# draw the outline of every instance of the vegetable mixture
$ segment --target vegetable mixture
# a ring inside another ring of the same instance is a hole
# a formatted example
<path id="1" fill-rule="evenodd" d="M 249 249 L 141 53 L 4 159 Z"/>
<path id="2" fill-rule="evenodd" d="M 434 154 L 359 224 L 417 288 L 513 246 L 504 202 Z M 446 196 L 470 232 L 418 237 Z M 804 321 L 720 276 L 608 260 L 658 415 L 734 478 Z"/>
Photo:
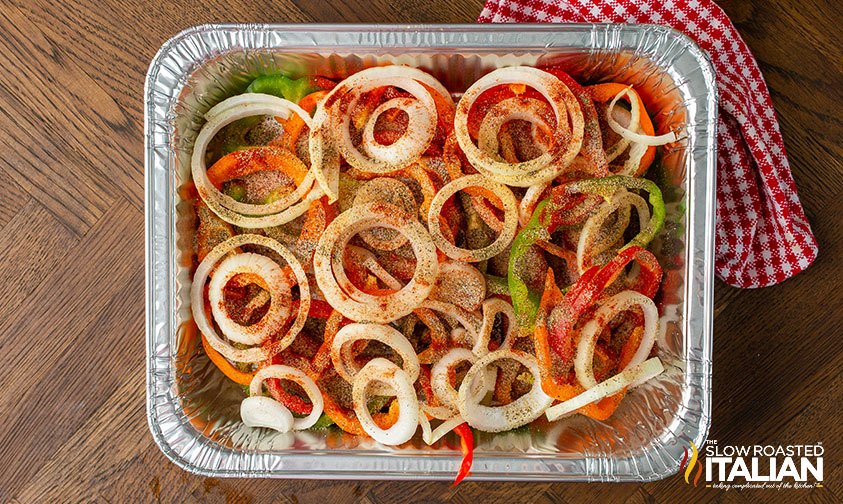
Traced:
<path id="1" fill-rule="evenodd" d="M 294 80 L 282 75 L 260 76 L 244 92 L 212 107 L 194 145 L 192 180 L 181 192 L 196 210 L 195 269 L 191 292 L 192 313 L 206 354 L 217 368 L 246 391 L 240 410 L 244 424 L 284 431 L 331 426 L 388 445 L 406 444 L 421 426 L 422 439 L 430 445 L 452 430 L 460 437 L 464 457 L 455 484 L 469 473 L 473 457 L 473 431 L 500 432 L 577 413 L 601 420 L 612 415 L 628 389 L 663 372 L 655 344 L 659 313 L 653 299 L 662 284 L 662 267 L 647 247 L 662 225 L 666 213 L 659 186 L 642 177 L 656 158 L 656 147 L 678 140 L 673 132 L 657 137 L 643 102 L 632 86 L 612 82 L 583 87 L 560 68 L 508 67 L 480 77 L 463 95 L 453 95 L 431 75 L 413 67 L 393 65 L 366 69 L 338 82 L 318 75 Z"/>

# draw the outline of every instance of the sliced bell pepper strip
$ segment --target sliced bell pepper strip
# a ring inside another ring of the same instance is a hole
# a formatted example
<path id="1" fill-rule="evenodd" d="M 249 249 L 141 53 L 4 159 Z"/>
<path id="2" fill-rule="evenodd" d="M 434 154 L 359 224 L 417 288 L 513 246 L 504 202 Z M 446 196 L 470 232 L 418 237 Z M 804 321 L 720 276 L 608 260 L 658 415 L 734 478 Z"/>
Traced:
<path id="1" fill-rule="evenodd" d="M 208 169 L 207 175 L 212 185 L 221 191 L 223 183 L 258 171 L 273 170 L 280 171 L 289 177 L 299 187 L 307 174 L 307 168 L 301 160 L 288 150 L 280 147 L 272 146 L 261 146 L 235 151 L 223 157 Z"/>
<path id="2" fill-rule="evenodd" d="M 201 337 L 203 349 L 209 358 L 224 375 L 236 383 L 243 385 L 250 385 L 255 373 L 246 373 L 239 370 L 235 367 L 224 357 L 215 350 L 208 342 L 204 334 Z"/>
<path id="3" fill-rule="evenodd" d="M 546 284 L 539 311 L 536 328 L 533 334 L 537 359 L 540 370 L 541 385 L 544 392 L 561 401 L 565 401 L 585 392 L 584 388 L 576 382 L 572 382 L 567 376 L 560 376 L 554 372 L 555 367 L 551 355 L 547 322 L 553 308 L 563 302 L 562 294 L 556 286 L 552 270 L 549 269 Z M 576 410 L 581 414 L 600 420 L 604 420 L 610 417 L 622 399 L 624 393 L 622 392 L 595 402 Z M 593 283 L 594 278 L 598 271 L 598 267 L 594 266 L 587 271 L 574 287 L 569 290 L 564 299 L 579 298 L 584 292 L 583 286 Z M 625 367 L 637 347 L 634 340 L 635 332 L 623 346 L 619 367 Z M 568 351 L 569 359 L 573 357 L 573 347 Z M 639 341 L 641 330 L 637 330 Z M 581 286 L 575 289 L 577 285 Z"/>
<path id="4" fill-rule="evenodd" d="M 541 291 L 530 287 L 525 280 L 526 272 L 536 270 L 529 260 L 529 249 L 541 241 L 549 241 L 553 232 L 560 226 L 574 224 L 584 219 L 588 212 L 600 202 L 595 198 L 589 200 L 587 195 L 582 194 L 574 198 L 567 192 L 563 197 L 556 195 L 539 202 L 528 224 L 516 235 L 511 248 L 508 272 L 508 284 L 517 321 L 522 330 L 530 331 L 534 325 L 536 313 L 541 297 Z"/>
<path id="5" fill-rule="evenodd" d="M 297 114 L 291 114 L 284 123 L 284 129 L 285 133 L 281 142 L 281 146 L 292 152 L 296 151 L 296 144 L 305 126 L 304 120 Z M 307 112 L 312 114 L 316 107 L 319 101 L 327 95 L 329 91 L 317 91 L 307 95 L 298 102 L 299 106 Z"/>
<path id="6" fill-rule="evenodd" d="M 474 444 L 472 431 L 466 422 L 455 427 L 454 431 L 459 435 L 460 439 L 461 448 L 463 455 L 463 459 L 461 463 L 459 471 L 451 488 L 452 488 L 461 482 L 464 478 L 470 474 L 470 470 L 473 462 L 473 450 Z"/>
<path id="7" fill-rule="evenodd" d="M 324 232 L 326 228 L 335 216 L 335 207 L 328 204 L 327 197 L 324 196 L 311 202 L 294 251 L 297 257 L 307 265 L 311 263 L 320 237 Z"/>
<path id="8" fill-rule="evenodd" d="M 339 330 L 344 326 L 352 322 L 337 311 L 332 308 L 327 320 L 322 344 L 312 360 L 311 369 L 311 378 L 315 381 L 321 378 L 323 373 L 332 365 L 330 354 L 334 339 Z"/>
<path id="9" fill-rule="evenodd" d="M 617 95 L 630 87 L 625 84 L 610 82 L 586 87 L 585 90 L 595 102 L 604 103 L 610 103 Z M 636 96 L 639 107 L 639 125 L 644 134 L 653 136 L 655 134 L 654 127 L 643 102 L 637 92 L 631 88 L 632 93 Z M 656 146 L 649 146 L 641 159 L 638 169 L 634 176 L 640 176 L 644 174 L 652 163 L 655 157 L 656 151 Z"/>
<path id="10" fill-rule="evenodd" d="M 322 85 L 327 84 L 328 80 L 320 77 L 315 76 L 303 77 L 295 80 L 283 75 L 275 74 L 269 75 L 261 76 L 253 80 L 247 88 L 245 92 L 250 93 L 259 93 L 272 95 L 297 103 L 301 101 L 305 96 L 316 91 L 323 89 Z"/>

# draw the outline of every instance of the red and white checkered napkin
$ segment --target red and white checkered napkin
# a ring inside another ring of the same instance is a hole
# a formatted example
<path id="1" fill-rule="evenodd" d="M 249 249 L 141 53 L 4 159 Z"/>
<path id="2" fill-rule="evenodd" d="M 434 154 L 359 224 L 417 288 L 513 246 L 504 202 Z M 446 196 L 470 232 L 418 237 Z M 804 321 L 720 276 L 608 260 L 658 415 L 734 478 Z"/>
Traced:
<path id="1" fill-rule="evenodd" d="M 817 245 L 797 194 L 769 93 L 753 55 L 723 10 L 709 0 L 488 0 L 478 22 L 581 22 L 652 23 L 670 26 L 690 36 L 711 56 L 716 72 L 720 103 L 718 130 L 717 217 L 716 228 L 715 273 L 730 285 L 745 288 L 765 287 L 780 282 L 805 269 L 817 257 Z"/>

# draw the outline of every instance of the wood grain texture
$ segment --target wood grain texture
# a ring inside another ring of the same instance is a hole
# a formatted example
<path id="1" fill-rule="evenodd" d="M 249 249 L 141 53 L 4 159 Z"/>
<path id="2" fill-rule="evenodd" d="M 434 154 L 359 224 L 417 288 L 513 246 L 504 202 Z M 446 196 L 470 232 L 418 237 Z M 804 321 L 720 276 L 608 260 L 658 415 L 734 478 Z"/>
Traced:
<path id="1" fill-rule="evenodd" d="M 826 447 L 824 488 L 779 494 L 689 488 L 678 476 L 646 484 L 542 484 L 467 482 L 453 489 L 443 482 L 233 480 L 197 477 L 173 466 L 151 441 L 144 410 L 142 153 L 143 81 L 150 60 L 163 42 L 184 28 L 207 22 L 474 22 L 483 0 L 428 2 L 408 0 L 275 0 L 211 0 L 185 3 L 160 0 L 10 0 L 0 4 L 0 136 L 0 262 L 0 284 L 6 287 L 0 302 L 0 351 L 5 358 L 0 378 L 0 503 L 83 502 L 284 503 L 465 503 L 682 503 L 839 502 L 843 499 L 843 431 L 839 419 L 843 388 L 843 267 L 843 85 L 843 40 L 837 0 L 726 0 L 721 3 L 755 53 L 770 88 L 799 192 L 821 248 L 819 257 L 807 271 L 775 287 L 747 292 L 716 283 L 712 438 L 731 444 L 823 442 Z"/>

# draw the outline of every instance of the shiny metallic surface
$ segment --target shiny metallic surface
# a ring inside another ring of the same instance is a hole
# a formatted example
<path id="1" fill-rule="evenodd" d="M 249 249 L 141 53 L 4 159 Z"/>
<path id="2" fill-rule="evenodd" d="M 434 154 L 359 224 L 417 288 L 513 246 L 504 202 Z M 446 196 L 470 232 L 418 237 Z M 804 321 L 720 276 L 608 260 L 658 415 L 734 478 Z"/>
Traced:
<path id="1" fill-rule="evenodd" d="M 387 447 L 332 430 L 283 434 L 245 427 L 239 419 L 240 387 L 224 378 L 201 352 L 201 341 L 184 330 L 189 321 L 190 257 L 193 231 L 189 207 L 179 197 L 178 187 L 189 181 L 192 142 L 204 122 L 202 115 L 220 100 L 243 91 L 253 77 L 278 71 L 298 75 L 316 73 L 338 78 L 374 64 L 403 63 L 427 69 L 453 92 L 463 91 L 475 80 L 494 68 L 519 64 L 561 64 L 582 82 L 619 81 L 634 85 L 642 95 L 659 133 L 677 129 L 684 137 L 679 146 L 663 153 L 661 167 L 648 174 L 662 186 L 668 210 L 665 226 L 652 247 L 673 283 L 661 304 L 662 323 L 658 350 L 668 372 L 632 391 L 612 417 L 604 422 L 578 417 L 495 435 L 478 432 L 471 480 L 648 481 L 676 473 L 686 446 L 703 444 L 710 424 L 715 161 L 717 104 L 713 69 L 706 54 L 684 35 L 659 25 L 562 25 L 426 25 L 422 26 L 358 25 L 207 25 L 188 29 L 167 42 L 152 61 L 145 86 L 145 114 L 147 410 L 150 428 L 157 444 L 174 463 L 193 473 L 223 477 L 331 478 L 344 479 L 453 479 L 459 465 L 459 440 L 452 434 L 430 447 L 417 436 L 403 447 Z"/>

